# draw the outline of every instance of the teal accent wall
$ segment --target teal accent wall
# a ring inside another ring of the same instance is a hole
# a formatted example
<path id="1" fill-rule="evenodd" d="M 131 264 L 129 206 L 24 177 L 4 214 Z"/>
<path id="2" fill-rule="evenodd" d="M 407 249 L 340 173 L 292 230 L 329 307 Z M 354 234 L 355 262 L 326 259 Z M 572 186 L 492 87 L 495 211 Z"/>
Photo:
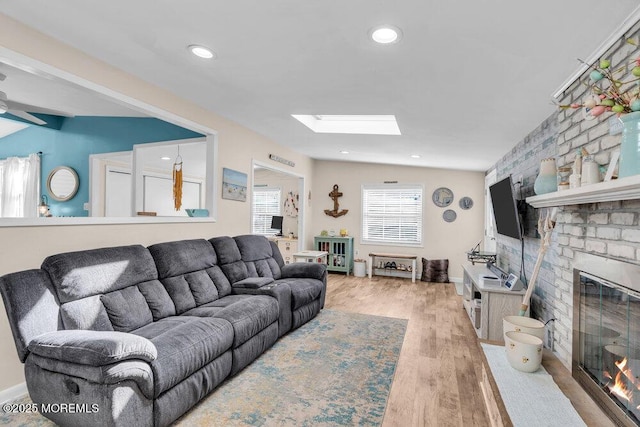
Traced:
<path id="1" fill-rule="evenodd" d="M 79 188 L 77 194 L 68 202 L 57 202 L 49 198 L 50 211 L 55 216 L 88 216 L 83 206 L 89 199 L 89 155 L 94 154 L 132 150 L 135 144 L 202 137 L 203 135 L 154 118 L 77 116 L 79 117 L 64 118 L 59 130 L 33 125 L 25 129 L 0 139 L 0 158 L 15 156 L 24 157 L 32 153 L 42 152 L 41 163 L 41 193 L 49 196 L 46 190 L 46 180 L 50 171 L 57 166 L 69 166 L 79 174 Z"/>

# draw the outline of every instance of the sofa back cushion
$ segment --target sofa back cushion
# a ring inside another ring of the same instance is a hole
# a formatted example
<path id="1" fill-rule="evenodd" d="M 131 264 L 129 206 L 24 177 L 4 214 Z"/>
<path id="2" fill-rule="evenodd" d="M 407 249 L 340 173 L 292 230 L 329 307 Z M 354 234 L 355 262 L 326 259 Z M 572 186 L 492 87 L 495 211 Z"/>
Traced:
<path id="1" fill-rule="evenodd" d="M 250 277 L 272 277 L 277 280 L 281 277 L 281 273 L 280 266 L 274 256 L 274 250 L 272 244 L 266 237 L 258 235 L 241 235 L 234 238 L 237 244 L 238 249 L 240 253 L 241 259 L 245 264 Z"/>
<path id="2" fill-rule="evenodd" d="M 146 325 L 153 321 L 153 316 L 145 298 L 136 285 L 106 294 L 101 296 L 101 301 L 105 308 L 114 330 L 120 332 L 128 332 Z"/>
<path id="3" fill-rule="evenodd" d="M 166 290 L 175 307 L 176 314 L 180 314 L 195 307 L 211 302 L 223 296 L 230 294 L 231 290 L 230 284 L 217 264 L 218 259 L 214 250 L 210 243 L 203 239 L 194 239 L 156 244 L 148 248 L 156 264 L 160 281 Z"/>
<path id="4" fill-rule="evenodd" d="M 48 272 L 55 288 L 60 302 L 64 303 L 125 288 L 146 281 L 157 279 L 157 272 L 155 264 L 149 252 L 141 245 L 105 248 L 59 254 L 47 257 L 42 264 L 42 269 Z"/>
<path id="5" fill-rule="evenodd" d="M 209 241 L 215 250 L 218 257 L 218 262 L 224 274 L 231 284 L 238 282 L 245 279 L 250 276 L 244 261 L 242 261 L 242 257 L 235 239 L 227 236 L 223 236 L 210 239 Z"/>
<path id="6" fill-rule="evenodd" d="M 33 269 L 10 274 L 0 277 L 0 289 L 19 358 L 24 363 L 29 352 L 27 348 L 32 339 L 42 334 L 64 329 L 60 316 L 59 305 L 55 291 L 47 273 L 42 270 Z"/>
<path id="7" fill-rule="evenodd" d="M 137 285 L 157 281 L 157 272 L 154 260 L 148 250 L 140 245 L 134 245 L 65 253 L 50 256 L 43 261 L 42 268 L 48 273 L 60 303 L 60 316 L 65 329 L 79 329 L 109 331 L 127 331 L 152 321 L 149 305 Z M 126 306 L 116 307 L 117 302 L 126 300 Z"/>

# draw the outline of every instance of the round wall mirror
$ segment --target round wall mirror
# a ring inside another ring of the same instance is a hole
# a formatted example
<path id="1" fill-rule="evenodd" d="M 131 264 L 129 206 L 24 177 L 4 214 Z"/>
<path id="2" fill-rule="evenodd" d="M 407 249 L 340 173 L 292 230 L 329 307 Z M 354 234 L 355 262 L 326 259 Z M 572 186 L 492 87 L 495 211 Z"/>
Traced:
<path id="1" fill-rule="evenodd" d="M 53 200 L 60 201 L 67 201 L 74 197 L 78 189 L 79 183 L 79 179 L 77 173 L 72 168 L 65 166 L 60 166 L 53 169 L 50 173 L 47 179 L 47 189 L 50 196 Z"/>

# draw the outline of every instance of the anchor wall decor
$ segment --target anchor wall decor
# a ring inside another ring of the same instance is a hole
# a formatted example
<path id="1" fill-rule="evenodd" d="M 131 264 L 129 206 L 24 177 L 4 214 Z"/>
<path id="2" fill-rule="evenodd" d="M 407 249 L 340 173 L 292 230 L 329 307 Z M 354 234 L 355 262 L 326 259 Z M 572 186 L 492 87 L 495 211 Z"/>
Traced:
<path id="1" fill-rule="evenodd" d="M 334 204 L 334 210 L 324 210 L 324 213 L 329 216 L 336 218 L 345 215 L 348 211 L 348 209 L 344 209 L 339 212 L 339 207 L 338 198 L 344 194 L 341 192 L 339 192 L 339 187 L 336 183 L 333 187 L 333 191 L 329 193 L 329 197 L 333 200 Z"/>

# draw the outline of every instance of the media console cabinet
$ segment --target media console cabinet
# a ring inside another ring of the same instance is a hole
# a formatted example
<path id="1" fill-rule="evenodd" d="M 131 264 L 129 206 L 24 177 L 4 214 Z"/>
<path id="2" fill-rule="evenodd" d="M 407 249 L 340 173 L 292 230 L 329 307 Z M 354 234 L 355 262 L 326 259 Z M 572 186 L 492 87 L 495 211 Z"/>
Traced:
<path id="1" fill-rule="evenodd" d="M 483 276 L 496 276 L 484 265 L 463 264 L 464 275 L 463 280 L 463 307 L 471 320 L 478 337 L 484 340 L 503 342 L 503 328 L 502 319 L 506 316 L 518 314 L 525 291 L 512 291 L 502 286 L 485 286 L 481 280 Z"/>

